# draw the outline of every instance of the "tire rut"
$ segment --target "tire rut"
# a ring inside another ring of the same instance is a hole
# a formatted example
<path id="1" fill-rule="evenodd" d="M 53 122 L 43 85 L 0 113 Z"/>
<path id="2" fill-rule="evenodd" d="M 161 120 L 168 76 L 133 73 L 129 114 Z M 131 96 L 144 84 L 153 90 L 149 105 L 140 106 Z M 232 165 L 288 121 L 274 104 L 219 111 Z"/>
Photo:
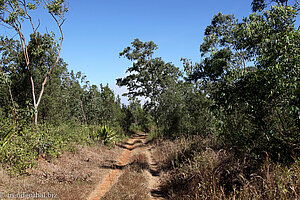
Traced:
<path id="1" fill-rule="evenodd" d="M 147 158 L 148 166 L 149 164 L 149 169 L 144 171 L 146 177 L 147 177 L 148 181 L 149 195 L 149 199 L 158 200 L 162 200 L 164 199 L 159 190 L 159 172 L 157 169 L 157 164 L 154 160 L 149 149 L 146 144 L 146 139 L 147 135 L 143 134 L 137 134 L 134 136 L 125 143 L 118 146 L 124 149 L 121 155 L 112 166 L 109 167 L 107 175 L 101 180 L 86 200 L 99 200 L 111 189 L 114 184 L 118 182 L 118 179 L 123 173 L 122 169 L 127 166 L 130 158 L 134 150 L 144 154 Z"/>

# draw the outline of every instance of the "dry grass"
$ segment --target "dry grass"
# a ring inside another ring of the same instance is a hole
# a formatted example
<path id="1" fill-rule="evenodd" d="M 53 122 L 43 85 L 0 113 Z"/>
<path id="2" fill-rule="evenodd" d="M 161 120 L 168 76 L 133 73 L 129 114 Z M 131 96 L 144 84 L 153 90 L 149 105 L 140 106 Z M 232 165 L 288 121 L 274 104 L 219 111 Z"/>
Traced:
<path id="1" fill-rule="evenodd" d="M 69 200 L 85 199 L 94 188 L 94 186 L 104 174 L 104 170 L 102 167 L 105 161 L 114 160 L 116 157 L 122 150 L 118 148 L 109 149 L 108 147 L 99 144 L 99 145 L 87 147 L 77 146 L 77 151 L 73 153 L 70 152 L 66 152 L 59 158 L 50 162 L 40 158 L 37 168 L 27 170 L 28 175 L 24 176 L 13 177 L 9 176 L 7 172 L 1 168 L 0 173 L 0 192 L 7 194 L 8 193 L 32 193 L 39 192 L 37 193 L 49 192 L 57 195 L 58 199 Z"/>
<path id="2" fill-rule="evenodd" d="M 119 177 L 118 181 L 112 188 L 102 199 L 105 200 L 145 200 L 149 199 L 148 181 L 145 176 L 143 172 L 143 170 L 148 169 L 148 165 L 147 158 L 144 154 L 137 154 L 133 156 L 132 156 L 130 160 L 130 164 L 124 169 L 124 173 Z"/>
<path id="3" fill-rule="evenodd" d="M 169 199 L 255 199 L 300 199 L 300 168 L 299 163 L 289 167 L 274 163 L 269 162 L 267 158 L 265 163 L 259 167 L 254 163 L 245 157 L 241 159 L 234 158 L 232 154 L 222 149 L 215 147 L 221 147 L 210 140 L 197 141 L 195 140 L 179 139 L 172 142 L 170 141 L 160 142 L 154 151 L 155 159 L 160 163 L 159 166 L 164 172 L 161 178 L 161 192 Z M 198 147 L 193 146 L 198 143 Z"/>
<path id="4" fill-rule="evenodd" d="M 266 162 L 257 174 L 253 174 L 249 180 L 245 180 L 242 189 L 233 195 L 243 199 L 300 199 L 300 168 L 299 164 L 295 164 L 289 167 L 283 166 L 279 164 L 270 163 Z"/>
<path id="5" fill-rule="evenodd" d="M 149 169 L 149 165 L 148 160 L 145 154 L 141 153 L 137 154 L 136 154 L 131 157 L 130 160 L 129 164 L 131 169 L 137 172 L 141 172 L 143 170 L 147 170 Z"/>
<path id="6" fill-rule="evenodd" d="M 161 140 L 155 144 L 153 145 L 152 150 L 153 148 L 152 154 L 154 159 L 158 164 L 158 170 L 161 171 L 167 171 L 174 168 L 178 167 L 184 162 L 188 160 L 192 157 L 193 157 L 193 152 L 195 149 L 193 148 L 197 147 L 187 139 L 185 138 L 179 138 L 174 141 L 168 140 L 163 141 Z"/>

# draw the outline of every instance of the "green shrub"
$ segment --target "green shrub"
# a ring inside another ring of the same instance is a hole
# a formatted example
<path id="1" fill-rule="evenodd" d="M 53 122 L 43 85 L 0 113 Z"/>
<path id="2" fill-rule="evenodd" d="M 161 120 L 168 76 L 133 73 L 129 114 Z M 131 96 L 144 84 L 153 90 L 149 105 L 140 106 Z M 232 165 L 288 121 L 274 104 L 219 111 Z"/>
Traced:
<path id="1" fill-rule="evenodd" d="M 106 144 L 113 142 L 116 136 L 115 132 L 111 129 L 110 128 L 109 126 L 105 125 L 103 126 L 102 126 L 99 133 L 103 143 Z"/>
<path id="2" fill-rule="evenodd" d="M 1 148 L 5 146 L 8 142 L 13 132 L 13 127 L 12 123 L 8 120 L 5 120 L 4 117 L 1 117 L 0 122 L 0 146 Z"/>
<path id="3" fill-rule="evenodd" d="M 91 129 L 86 126 L 70 124 L 66 124 L 54 127 L 50 125 L 46 126 L 39 126 L 37 129 L 31 128 L 22 127 L 17 131 L 12 130 L 11 126 L 2 120 L 1 121 L 0 135 L 5 137 L 1 137 L 0 144 L 2 144 L 0 147 L 0 161 L 3 165 L 7 166 L 12 174 L 20 174 L 25 173 L 26 169 L 32 167 L 36 164 L 38 156 L 40 156 L 46 159 L 49 159 L 57 157 L 65 150 L 74 149 L 74 144 L 82 144 L 82 145 L 95 143 L 90 137 Z"/>

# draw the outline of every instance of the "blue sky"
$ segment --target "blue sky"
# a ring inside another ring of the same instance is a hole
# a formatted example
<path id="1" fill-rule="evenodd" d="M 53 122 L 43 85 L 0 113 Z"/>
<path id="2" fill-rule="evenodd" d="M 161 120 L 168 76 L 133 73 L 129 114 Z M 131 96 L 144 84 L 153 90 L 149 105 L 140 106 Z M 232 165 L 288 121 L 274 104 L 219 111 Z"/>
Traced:
<path id="1" fill-rule="evenodd" d="M 115 78 L 124 77 L 126 68 L 132 64 L 124 58 L 119 58 L 119 53 L 126 47 L 136 38 L 138 38 L 143 41 L 153 41 L 157 44 L 159 48 L 156 55 L 163 58 L 165 61 L 174 63 L 178 67 L 182 66 L 180 59 L 182 57 L 190 58 L 194 61 L 200 61 L 199 48 L 202 41 L 205 27 L 209 25 L 213 15 L 219 12 L 226 14 L 235 14 L 236 17 L 241 18 L 251 13 L 250 5 L 252 1 L 244 0 L 212 0 L 208 1 L 192 0 L 153 0 L 149 1 L 141 0 L 90 0 L 86 1 L 72 0 L 69 5 L 69 12 L 67 15 L 67 20 L 63 26 L 65 37 L 62 53 L 62 57 L 69 65 L 69 70 L 82 71 L 93 84 L 108 83 L 113 90 L 117 93 L 122 93 L 125 89 L 119 89 L 115 84 Z"/>

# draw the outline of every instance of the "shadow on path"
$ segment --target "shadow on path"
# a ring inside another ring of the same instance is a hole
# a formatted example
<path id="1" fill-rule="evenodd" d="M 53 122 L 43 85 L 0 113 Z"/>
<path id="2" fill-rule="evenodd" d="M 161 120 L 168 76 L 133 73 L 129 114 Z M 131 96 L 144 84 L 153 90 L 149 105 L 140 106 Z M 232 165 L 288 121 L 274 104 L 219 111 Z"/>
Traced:
<path id="1" fill-rule="evenodd" d="M 135 149 L 140 148 L 145 146 L 144 142 L 142 140 L 146 139 L 147 135 L 137 133 L 132 136 L 133 142 L 127 142 L 119 144 L 116 144 L 116 146 L 117 146 L 124 149 L 131 151 Z M 125 165 L 121 165 L 116 162 L 118 161 L 112 160 L 106 160 L 105 163 L 106 164 L 100 165 L 100 168 L 109 169 L 118 169 L 122 170 L 127 166 L 132 164 L 130 163 L 129 163 Z"/>
<path id="2" fill-rule="evenodd" d="M 160 187 L 159 186 L 154 188 L 150 191 L 152 198 L 156 199 L 156 198 L 160 200 L 164 199 L 168 199 L 166 194 L 163 192 L 162 192 Z M 157 169 L 157 165 L 158 165 L 157 163 L 153 163 L 150 168 L 149 171 L 153 177 L 157 177 L 157 179 L 160 175 L 160 170 Z"/>
<path id="3" fill-rule="evenodd" d="M 117 162 L 114 160 L 107 160 L 105 164 L 99 166 L 100 168 L 107 169 L 117 169 L 122 170 L 128 165 L 126 164 L 127 165 L 122 165 Z"/>
<path id="4" fill-rule="evenodd" d="M 141 147 L 145 146 L 144 143 L 140 143 L 137 145 L 132 146 L 134 145 L 130 145 L 128 148 L 128 145 L 124 144 L 117 144 L 115 145 L 121 148 L 126 149 L 130 151 L 131 151 L 137 148 L 141 148 Z"/>
<path id="5" fill-rule="evenodd" d="M 151 196 L 155 198 L 162 198 L 167 199 L 167 197 L 164 193 L 159 190 L 161 189 L 155 189 L 151 190 Z"/>

